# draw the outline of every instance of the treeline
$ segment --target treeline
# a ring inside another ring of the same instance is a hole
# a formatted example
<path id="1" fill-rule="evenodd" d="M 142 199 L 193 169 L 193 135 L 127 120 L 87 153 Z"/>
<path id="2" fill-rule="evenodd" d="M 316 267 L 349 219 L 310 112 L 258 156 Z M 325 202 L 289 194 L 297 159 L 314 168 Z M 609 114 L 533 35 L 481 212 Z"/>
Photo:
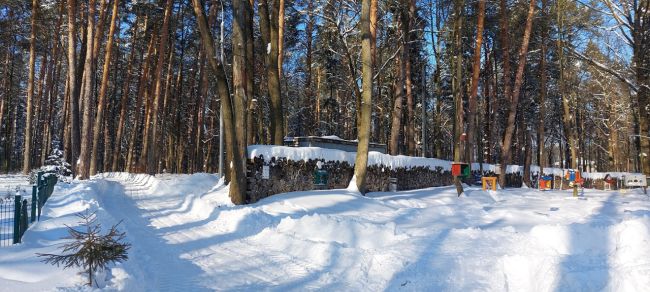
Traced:
<path id="1" fill-rule="evenodd" d="M 650 0 L 496 0 L 371 0 L 362 2 L 350 0 L 147 0 L 139 1 L 101 0 L 33 1 L 1 0 L 0 17 L 0 171 L 27 171 L 40 165 L 53 148 L 61 148 L 80 179 L 104 171 L 156 172 L 218 172 L 220 135 L 224 134 L 226 154 L 225 167 L 241 173 L 247 144 L 282 144 L 285 136 L 334 135 L 347 139 L 360 139 L 367 125 L 367 140 L 387 144 L 390 153 L 443 158 L 457 161 L 552 166 L 604 171 L 650 171 L 649 107 L 650 91 Z M 368 106 L 368 120 L 362 115 L 362 107 Z M 369 51 L 367 57 L 362 51 L 364 40 Z"/>

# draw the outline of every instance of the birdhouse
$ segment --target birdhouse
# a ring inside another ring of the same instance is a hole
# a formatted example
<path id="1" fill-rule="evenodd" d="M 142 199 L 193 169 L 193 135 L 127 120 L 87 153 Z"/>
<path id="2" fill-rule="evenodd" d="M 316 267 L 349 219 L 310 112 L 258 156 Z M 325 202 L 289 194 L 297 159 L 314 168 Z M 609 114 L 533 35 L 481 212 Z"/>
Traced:
<path id="1" fill-rule="evenodd" d="M 465 163 L 456 162 L 452 162 L 452 176 L 457 177 L 461 177 L 466 178 L 470 176 L 470 168 L 469 164 Z"/>

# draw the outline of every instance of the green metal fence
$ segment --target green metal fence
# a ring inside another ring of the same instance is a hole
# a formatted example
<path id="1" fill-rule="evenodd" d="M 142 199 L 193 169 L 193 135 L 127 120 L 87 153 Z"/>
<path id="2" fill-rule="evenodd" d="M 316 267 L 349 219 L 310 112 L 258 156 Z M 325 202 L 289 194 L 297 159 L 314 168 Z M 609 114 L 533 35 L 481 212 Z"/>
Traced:
<path id="1" fill-rule="evenodd" d="M 55 174 L 39 172 L 38 171 L 36 185 L 32 186 L 32 192 L 31 197 L 24 197 L 20 194 L 0 198 L 0 246 L 7 246 L 13 244 L 20 243 L 23 235 L 28 228 L 30 223 L 40 219 L 42 208 L 51 195 L 58 180 Z"/>

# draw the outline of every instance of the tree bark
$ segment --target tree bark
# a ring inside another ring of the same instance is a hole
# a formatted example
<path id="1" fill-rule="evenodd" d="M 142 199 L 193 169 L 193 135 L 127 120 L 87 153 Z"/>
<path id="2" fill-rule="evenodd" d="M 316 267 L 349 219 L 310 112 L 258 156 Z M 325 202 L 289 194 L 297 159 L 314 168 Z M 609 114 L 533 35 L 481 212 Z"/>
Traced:
<path id="1" fill-rule="evenodd" d="M 278 0 L 279 7 L 278 10 L 278 72 L 279 78 L 282 78 L 283 70 L 284 45 L 285 19 L 285 0 Z"/>
<path id="2" fill-rule="evenodd" d="M 539 107 L 538 126 L 537 142 L 538 148 L 537 159 L 540 169 L 539 176 L 545 175 L 543 170 L 546 165 L 544 157 L 545 139 L 545 126 L 546 106 L 545 106 L 547 91 L 548 90 L 547 85 L 546 61 L 548 36 L 547 3 L 548 0 L 542 0 L 542 4 L 541 11 L 542 15 L 541 22 L 542 20 L 541 37 L 541 48 L 539 66 L 540 70 L 539 74 L 540 82 Z"/>
<path id="3" fill-rule="evenodd" d="M 401 123 L 402 119 L 403 111 L 403 89 L 402 82 L 404 74 L 404 63 L 401 57 L 398 56 L 396 61 L 398 65 L 397 67 L 399 79 L 394 86 L 395 95 L 393 106 L 391 128 L 390 136 L 389 151 L 391 155 L 396 155 L 400 154 L 399 144 L 402 125 Z M 400 50 L 405 50 L 404 46 L 400 46 Z"/>
<path id="4" fill-rule="evenodd" d="M 453 4 L 454 8 L 453 35 L 453 44 L 454 60 L 452 64 L 453 75 L 452 80 L 452 91 L 454 102 L 454 129 L 453 133 L 454 137 L 453 158 L 453 162 L 463 162 L 463 146 L 466 146 L 466 140 L 464 136 L 463 125 L 463 92 L 462 88 L 463 78 L 462 79 L 463 67 L 462 38 L 463 22 L 464 15 L 463 14 L 464 0 L 455 0 Z M 453 180 L 459 197 L 464 191 L 459 177 L 457 175 Z"/>
<path id="5" fill-rule="evenodd" d="M 211 69 L 214 71 L 217 83 L 219 97 L 223 103 L 224 127 L 226 130 L 226 151 L 232 154 L 233 159 L 229 166 L 231 174 L 230 188 L 229 192 L 231 199 L 234 204 L 242 204 L 246 202 L 246 181 L 245 172 L 239 160 L 243 158 L 240 153 L 234 137 L 238 134 L 235 130 L 235 121 L 237 117 L 233 111 L 233 107 L 227 83 L 223 64 L 218 62 L 215 53 L 215 47 L 213 42 L 213 38 L 208 27 L 200 0 L 192 0 L 194 12 L 195 12 L 203 46 L 207 56 Z"/>
<path id="6" fill-rule="evenodd" d="M 249 0 L 232 0 L 233 18 L 233 26 L 232 41 L 233 47 L 232 66 L 233 80 L 232 78 L 233 90 L 233 102 L 235 114 L 235 129 L 238 134 L 234 137 L 238 148 L 238 153 L 245 156 L 247 152 L 247 113 L 246 113 L 249 97 L 247 89 L 247 76 L 248 64 L 247 55 L 248 25 Z M 271 39 L 276 45 L 275 51 L 271 48 L 269 59 L 274 61 L 272 66 L 266 68 L 272 68 L 272 72 L 268 72 L 277 77 L 278 71 L 277 46 L 277 2 L 274 8 L 275 21 L 275 27 L 271 27 L 271 35 L 274 35 L 275 40 Z M 245 160 L 236 160 L 241 163 L 242 169 L 245 169 Z M 276 81 L 277 93 L 279 94 L 279 85 Z M 273 93 L 271 93 L 272 103 L 274 98 Z M 269 83 L 269 91 L 271 87 L 271 83 Z M 283 119 L 280 118 L 280 125 Z M 263 10 L 259 12 L 263 15 Z M 275 30 L 275 35 L 272 31 Z"/>
<path id="7" fill-rule="evenodd" d="M 637 95 L 637 99 L 639 111 L 639 136 L 641 161 L 641 169 L 644 174 L 650 175 L 650 78 L 650 1 L 647 0 L 643 1 L 638 1 L 638 7 L 635 11 L 634 16 L 634 24 L 633 37 L 634 41 L 633 54 L 633 61 L 635 74 L 639 88 Z"/>
<path id="8" fill-rule="evenodd" d="M 69 125 L 69 135 L 65 135 L 70 137 L 70 143 L 65 145 L 70 148 L 70 151 L 65 151 L 70 153 L 70 162 L 72 165 L 75 172 L 77 168 L 77 162 L 80 144 L 79 110 L 79 101 L 77 91 L 78 86 L 77 82 L 76 63 L 76 27 L 75 23 L 76 19 L 76 0 L 68 0 L 68 76 L 69 100 L 68 105 L 70 114 L 68 123 Z"/>
<path id="9" fill-rule="evenodd" d="M 31 28 L 30 43 L 29 74 L 27 87 L 26 114 L 25 137 L 25 144 L 23 154 L 23 167 L 22 171 L 24 175 L 28 174 L 31 169 L 31 161 L 32 155 L 31 151 L 32 137 L 32 119 L 34 87 L 35 61 L 36 56 L 35 53 L 36 31 L 36 22 L 39 4 L 39 0 L 33 0 L 32 3 Z"/>
<path id="10" fill-rule="evenodd" d="M 52 71 L 53 64 L 48 60 L 48 54 L 45 52 L 41 58 L 41 66 L 38 79 L 38 83 L 36 95 L 32 99 L 32 105 L 33 109 L 32 122 L 31 134 L 32 146 L 31 144 L 32 153 L 30 154 L 31 160 L 30 164 L 33 166 L 35 161 L 40 161 L 40 136 L 38 135 L 42 134 L 42 129 L 41 124 L 43 120 L 41 109 L 45 106 L 43 97 L 45 78 L 49 75 L 49 71 Z"/>
<path id="11" fill-rule="evenodd" d="M 499 177 L 499 182 L 503 188 L 505 185 L 506 166 L 511 162 L 511 153 L 512 139 L 516 125 L 515 120 L 517 112 L 520 90 L 523 79 L 524 70 L 527 58 L 528 48 L 532 27 L 533 18 L 535 9 L 536 0 L 531 0 L 529 6 L 523 39 L 519 53 L 518 67 L 515 78 L 510 105 L 508 111 L 506 128 L 505 129 L 502 147 L 501 170 Z M 503 61 L 507 63 L 508 59 Z"/>
<path id="12" fill-rule="evenodd" d="M 504 95 L 507 101 L 512 100 L 511 85 L 510 52 L 510 45 L 509 41 L 510 37 L 509 22 L 509 18 L 510 14 L 507 8 L 507 0 L 500 0 L 500 11 L 499 13 L 500 17 L 499 21 L 500 31 L 499 33 L 501 41 L 501 47 L 503 67 L 503 82 L 504 90 L 503 88 Z"/>
<path id="13" fill-rule="evenodd" d="M 139 136 L 143 134 L 140 132 L 142 109 L 142 103 L 146 101 L 148 96 L 147 83 L 151 70 L 150 65 L 156 41 L 158 38 L 156 33 L 150 39 L 146 54 L 142 62 L 140 80 L 139 78 L 138 91 L 136 97 L 136 104 L 134 110 L 134 116 L 128 150 L 127 157 L 127 162 L 125 168 L 127 171 L 132 172 L 136 171 L 136 154 L 135 152 L 136 142 Z"/>
<path id="14" fill-rule="evenodd" d="M 365 193 L 366 189 L 366 183 L 370 126 L 372 111 L 373 79 L 373 56 L 372 43 L 376 41 L 371 32 L 371 27 L 375 27 L 376 23 L 371 23 L 372 18 L 376 22 L 376 17 L 371 17 L 371 12 L 377 13 L 371 10 L 372 3 L 378 0 L 362 0 L 361 20 L 362 58 L 362 87 L 361 120 L 361 126 L 358 130 L 358 147 L 355 162 L 354 175 L 356 178 L 356 184 L 358 189 L 361 193 Z"/>
<path id="15" fill-rule="evenodd" d="M 569 161 L 569 167 L 572 169 L 576 169 L 577 165 L 577 146 L 575 132 L 575 117 L 571 112 L 572 98 L 572 94 L 568 94 L 566 88 L 565 76 L 564 43 L 564 17 L 565 9 L 563 0 L 557 0 L 557 15 L 558 35 L 557 39 L 558 55 L 559 78 L 558 83 L 559 91 L 562 102 L 562 122 L 568 148 L 570 154 Z"/>
<path id="16" fill-rule="evenodd" d="M 405 125 L 406 128 L 405 135 L 406 133 L 407 155 L 415 155 L 415 119 L 414 98 L 412 90 L 412 62 L 410 52 L 412 37 L 412 32 L 411 32 L 415 16 L 415 0 L 403 0 L 401 17 L 402 27 L 402 39 L 404 48 L 402 61 L 405 63 L 404 71 L 404 81 L 407 110 L 407 115 Z"/>
<path id="17" fill-rule="evenodd" d="M 311 116 L 307 125 L 307 129 L 309 129 L 309 135 L 318 135 L 319 130 L 318 119 L 318 100 L 313 103 L 315 96 L 312 84 L 312 68 L 313 64 L 312 57 L 313 35 L 315 20 L 312 12 L 314 8 L 313 1 L 308 1 L 307 8 L 309 12 L 307 16 L 308 17 L 305 32 L 306 36 L 306 40 L 305 44 L 306 48 L 305 63 L 305 99 L 311 104 Z"/>
<path id="18" fill-rule="evenodd" d="M 3 79 L 3 81 L 0 85 L 2 85 L 2 97 L 0 100 L 0 130 L 3 130 L 5 113 L 5 109 L 8 104 L 9 98 L 9 88 L 10 84 L 8 84 L 9 77 L 10 65 L 9 67 L 10 61 L 11 51 L 7 50 L 5 59 L 3 63 L 4 65 L 3 74 L 6 75 Z"/>
<path id="19" fill-rule="evenodd" d="M 53 113 L 54 107 L 58 94 L 60 83 L 60 74 L 62 65 L 60 52 L 61 47 L 57 37 L 53 42 L 53 54 L 52 65 L 55 70 L 50 70 L 48 81 L 48 87 L 44 97 L 49 98 L 45 120 L 42 141 L 42 148 L 40 165 L 44 165 L 45 160 L 51 151 L 52 143 L 52 132 L 54 128 Z M 54 32 L 54 36 L 60 36 L 61 29 L 63 21 L 65 8 L 64 3 L 59 3 L 59 13 Z M 62 100 L 61 116 L 65 116 L 65 100 Z M 65 127 L 65 122 L 59 126 L 61 127 Z M 63 136 L 59 136 L 60 140 Z"/>
<path id="20" fill-rule="evenodd" d="M 257 106 L 254 87 L 255 70 L 254 69 L 255 62 L 254 45 L 254 0 L 249 0 L 245 6 L 246 20 L 245 30 L 246 52 L 246 72 L 245 76 L 247 103 L 248 111 L 246 114 L 246 132 L 247 138 L 246 144 L 250 145 L 255 143 L 259 143 L 257 138 L 257 132 L 254 123 L 255 118 L 262 119 L 255 112 Z M 281 52 L 279 57 L 282 57 L 282 49 L 278 50 Z M 216 11 L 216 0 L 214 5 Z M 278 63 L 282 64 L 281 59 Z"/>
<path id="21" fill-rule="evenodd" d="M 282 146 L 284 137 L 283 111 L 282 106 L 280 83 L 278 72 L 278 50 L 279 30 L 278 26 L 279 12 L 279 0 L 271 0 L 273 3 L 272 11 L 267 0 L 260 0 L 260 7 L 259 11 L 260 17 L 260 29 L 263 43 L 266 49 L 266 55 L 265 55 L 267 79 L 268 90 L 271 102 L 271 120 L 270 131 L 273 144 Z"/>
<path id="22" fill-rule="evenodd" d="M 95 0 L 90 0 L 88 6 L 88 11 L 87 36 L 88 40 L 87 45 L 87 52 L 85 58 L 83 74 L 83 87 L 81 99 L 83 100 L 83 118 L 81 140 L 81 149 L 79 161 L 78 179 L 89 179 L 89 165 L 92 137 L 91 126 L 93 99 L 92 87 L 94 82 L 94 76 L 95 72 L 93 59 L 94 31 Z"/>
<path id="23" fill-rule="evenodd" d="M 90 166 L 90 176 L 95 175 L 97 171 L 99 144 L 99 140 L 104 118 L 105 98 L 108 85 L 109 69 L 110 67 L 114 33 L 115 33 L 116 22 L 118 11 L 119 0 L 113 0 L 112 14 L 111 19 L 111 26 L 110 24 L 108 39 L 106 45 L 103 68 L 101 84 L 99 94 L 93 134 L 93 139 Z M 109 145 L 104 145 L 104 147 L 109 147 Z M 106 127 L 104 131 L 109 130 Z"/>
<path id="24" fill-rule="evenodd" d="M 115 172 L 118 171 L 120 157 L 122 152 L 122 148 L 121 146 L 124 129 L 124 125 L 126 121 L 131 80 L 133 65 L 135 58 L 136 46 L 138 39 L 137 27 L 139 18 L 137 18 L 133 25 L 131 53 L 128 60 L 126 74 L 123 82 L 123 86 L 120 101 L 120 110 L 118 123 L 116 125 L 116 133 L 112 158 L 111 171 Z"/>
<path id="25" fill-rule="evenodd" d="M 474 148 L 477 143 L 476 115 L 478 88 L 478 86 L 481 68 L 481 52 L 483 37 L 485 10 L 485 0 L 478 0 L 478 11 L 477 28 L 476 41 L 474 51 L 472 70 L 471 90 L 468 100 L 467 123 L 468 123 L 466 155 L 466 162 L 471 165 L 473 161 Z"/>
<path id="26" fill-rule="evenodd" d="M 155 83 L 153 100 L 153 104 L 150 110 L 151 130 L 146 137 L 148 144 L 143 150 L 142 157 L 147 159 L 146 169 L 149 174 L 155 173 L 158 167 L 157 158 L 158 160 L 158 151 L 159 147 L 156 147 L 159 139 L 158 126 L 158 116 L 160 105 L 160 97 L 162 94 L 162 73 L 166 56 L 166 49 L 168 44 L 169 28 L 173 0 L 167 0 L 165 6 L 163 22 L 161 30 L 161 35 L 157 52 L 158 56 L 157 64 L 154 77 Z"/>

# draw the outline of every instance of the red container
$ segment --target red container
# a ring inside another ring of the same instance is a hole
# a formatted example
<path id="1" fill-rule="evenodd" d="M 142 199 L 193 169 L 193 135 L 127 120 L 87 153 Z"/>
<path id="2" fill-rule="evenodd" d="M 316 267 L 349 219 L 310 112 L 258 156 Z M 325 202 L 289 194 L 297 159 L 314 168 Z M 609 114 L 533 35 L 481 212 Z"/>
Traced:
<path id="1" fill-rule="evenodd" d="M 460 176 L 461 174 L 461 164 L 457 163 L 452 163 L 452 175 L 455 176 Z"/>

